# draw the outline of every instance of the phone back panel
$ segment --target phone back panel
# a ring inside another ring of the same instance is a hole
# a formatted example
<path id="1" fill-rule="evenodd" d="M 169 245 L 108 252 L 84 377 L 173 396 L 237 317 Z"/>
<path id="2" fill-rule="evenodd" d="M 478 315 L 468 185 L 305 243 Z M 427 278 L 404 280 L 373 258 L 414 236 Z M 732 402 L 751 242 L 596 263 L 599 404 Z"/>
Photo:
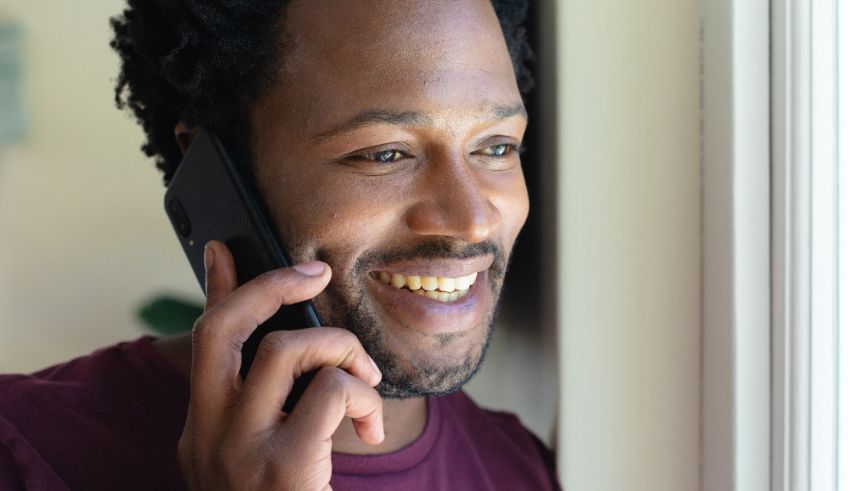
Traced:
<path id="1" fill-rule="evenodd" d="M 204 129 L 199 129 L 172 179 L 165 194 L 165 209 L 202 289 L 205 289 L 205 270 L 203 256 L 205 244 L 211 240 L 220 240 L 228 246 L 234 257 L 240 285 L 266 271 L 290 265 L 290 261 L 282 246 L 253 188 L 229 158 L 222 144 L 215 136 Z M 242 375 L 247 373 L 260 340 L 269 331 L 283 329 L 294 329 L 319 326 L 320 322 L 310 301 L 282 308 L 253 334 L 243 347 Z"/>
<path id="2" fill-rule="evenodd" d="M 232 175 L 238 171 L 222 152 L 219 145 L 207 131 L 201 130 L 197 134 L 172 179 L 165 195 L 165 208 L 202 289 L 205 289 L 205 272 L 203 260 L 203 248 L 209 240 L 220 240 L 228 245 L 237 261 L 238 282 L 242 284 L 265 271 L 286 265 L 269 250 L 274 242 L 264 235 L 264 228 L 269 228 L 262 221 L 253 203 L 247 202 L 246 190 L 238 189 L 245 185 L 240 175 Z"/>

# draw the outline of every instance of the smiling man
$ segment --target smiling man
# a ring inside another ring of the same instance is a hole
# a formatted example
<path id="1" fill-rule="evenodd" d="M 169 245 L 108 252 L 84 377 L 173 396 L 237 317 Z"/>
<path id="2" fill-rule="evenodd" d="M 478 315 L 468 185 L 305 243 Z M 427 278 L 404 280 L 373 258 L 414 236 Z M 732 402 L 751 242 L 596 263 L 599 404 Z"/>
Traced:
<path id="1" fill-rule="evenodd" d="M 129 488 L 268 489 L 546 489 L 557 487 L 547 452 L 514 416 L 479 409 L 460 389 L 478 369 L 486 351 L 510 252 L 529 210 L 519 153 L 527 122 L 520 89 L 529 85 L 523 63 L 529 52 L 521 26 L 526 6 L 520 1 L 458 0 L 397 0 L 381 2 L 347 0 L 130 2 L 126 12 L 114 20 L 114 47 L 123 60 L 116 94 L 120 105 L 130 107 L 148 134 L 147 151 L 170 180 L 200 126 L 214 130 L 253 180 L 296 267 L 269 272 L 239 287 L 233 258 L 223 242 L 211 242 L 205 249 L 207 304 L 191 335 L 126 343 L 27 377 L 6 377 L 0 381 L 6 395 L 0 397 L 0 485 L 38 487 Z M 247 378 L 239 378 L 240 348 L 253 330 L 283 305 L 312 299 L 326 327 L 272 332 L 262 340 Z M 290 415 L 279 411 L 296 377 L 312 369 L 318 372 Z M 49 408 L 39 427 L 30 414 L 38 408 Z"/>

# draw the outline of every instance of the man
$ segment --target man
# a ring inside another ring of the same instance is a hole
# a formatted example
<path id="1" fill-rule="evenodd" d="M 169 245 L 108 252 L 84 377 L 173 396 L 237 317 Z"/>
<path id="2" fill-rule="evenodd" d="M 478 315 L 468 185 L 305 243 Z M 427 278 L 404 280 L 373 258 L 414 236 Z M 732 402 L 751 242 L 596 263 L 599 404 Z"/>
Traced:
<path id="1" fill-rule="evenodd" d="M 122 65 L 117 91 L 119 104 L 131 107 L 148 135 L 147 152 L 170 179 L 199 126 L 215 131 L 254 181 L 296 266 L 270 272 L 237 288 L 233 258 L 224 243 L 212 242 L 205 249 L 207 301 L 191 335 L 123 344 L 27 377 L 7 377 L 0 382 L 0 486 L 41 488 L 329 489 L 547 489 L 557 486 L 545 451 L 513 416 L 481 410 L 458 389 L 475 373 L 484 355 L 510 251 L 528 213 L 528 201 L 519 155 L 527 120 L 518 85 L 528 85 L 522 62 L 527 53 L 520 27 L 523 4 L 481 0 L 307 1 L 129 1 L 130 7 L 113 24 Z M 282 306 L 311 299 L 327 327 L 274 332 L 264 337 L 247 378 L 239 378 L 240 348 L 252 331 Z M 279 411 L 296 377 L 314 369 L 317 374 L 291 413 Z"/>

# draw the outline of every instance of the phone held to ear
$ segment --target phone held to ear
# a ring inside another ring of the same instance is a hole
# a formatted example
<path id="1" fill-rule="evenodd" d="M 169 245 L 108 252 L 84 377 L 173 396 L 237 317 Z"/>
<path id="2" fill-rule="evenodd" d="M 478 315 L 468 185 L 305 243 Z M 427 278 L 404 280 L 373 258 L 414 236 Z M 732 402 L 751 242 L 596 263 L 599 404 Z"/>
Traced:
<path id="1" fill-rule="evenodd" d="M 200 127 L 172 179 L 165 194 L 166 211 L 202 289 L 205 289 L 204 247 L 209 240 L 223 241 L 233 254 L 240 285 L 267 271 L 291 265 L 291 260 L 283 247 L 254 186 L 229 157 L 220 140 L 212 132 Z M 297 304 L 284 306 L 249 337 L 242 349 L 241 376 L 245 377 L 253 360 L 258 344 L 264 335 L 274 330 L 297 329 L 308 327 L 319 327 L 321 323 L 312 302 L 306 301 Z M 298 377 L 283 407 L 283 411 L 290 412 L 315 372 Z"/>

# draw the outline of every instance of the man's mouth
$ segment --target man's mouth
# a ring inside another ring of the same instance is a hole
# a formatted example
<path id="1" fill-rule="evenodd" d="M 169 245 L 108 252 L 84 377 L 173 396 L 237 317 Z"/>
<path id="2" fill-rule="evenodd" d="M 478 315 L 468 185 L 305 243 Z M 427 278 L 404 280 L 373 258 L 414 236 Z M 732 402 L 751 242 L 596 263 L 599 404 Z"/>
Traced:
<path id="1" fill-rule="evenodd" d="M 405 275 L 383 271 L 370 273 L 370 275 L 385 284 L 390 285 L 398 289 L 405 290 L 413 294 L 423 296 L 446 303 L 453 302 L 466 295 L 478 277 L 477 272 L 465 276 L 455 277 Z"/>

